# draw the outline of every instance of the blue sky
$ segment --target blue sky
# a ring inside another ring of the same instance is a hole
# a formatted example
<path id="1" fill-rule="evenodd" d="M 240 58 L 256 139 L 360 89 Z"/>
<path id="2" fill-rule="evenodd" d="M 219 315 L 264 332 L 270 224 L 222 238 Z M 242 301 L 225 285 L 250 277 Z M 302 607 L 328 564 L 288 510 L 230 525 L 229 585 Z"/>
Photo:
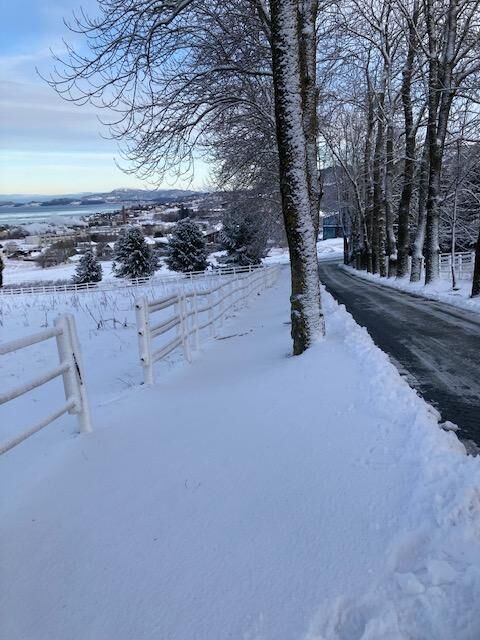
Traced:
<path id="1" fill-rule="evenodd" d="M 0 0 L 2 23 L 0 38 L 0 194 L 34 193 L 39 194 L 59 194 L 73 192 L 110 190 L 119 187 L 150 187 L 132 176 L 126 175 L 115 166 L 114 158 L 118 158 L 118 150 L 115 143 L 102 137 L 102 127 L 92 106 L 78 107 L 62 100 L 40 79 L 35 70 L 37 66 L 46 76 L 51 65 L 50 47 L 57 51 L 62 49 L 62 36 L 67 36 L 71 43 L 72 38 L 61 21 L 81 5 L 91 12 L 95 12 L 96 0 Z M 202 188 L 206 185 L 206 167 L 200 162 L 192 187 Z M 163 187 L 187 185 L 168 179 Z"/>

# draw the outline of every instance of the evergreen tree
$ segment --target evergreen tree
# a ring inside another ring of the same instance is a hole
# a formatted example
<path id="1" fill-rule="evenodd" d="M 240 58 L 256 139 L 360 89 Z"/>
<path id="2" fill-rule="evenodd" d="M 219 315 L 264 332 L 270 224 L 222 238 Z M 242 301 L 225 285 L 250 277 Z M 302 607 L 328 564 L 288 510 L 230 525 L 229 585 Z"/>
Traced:
<path id="1" fill-rule="evenodd" d="M 126 277 L 131 279 L 151 276 L 157 267 L 157 261 L 151 249 L 146 243 L 141 229 L 137 227 L 129 227 L 126 229 L 122 229 L 118 239 L 114 247 L 114 253 L 115 265 L 112 265 L 112 269 L 117 277 Z"/>
<path id="2" fill-rule="evenodd" d="M 4 262 L 3 257 L 0 253 L 0 288 L 3 287 L 3 278 Z"/>
<path id="3" fill-rule="evenodd" d="M 175 271 L 185 272 L 206 270 L 207 264 L 207 256 L 205 240 L 198 225 L 190 219 L 187 218 L 178 222 L 172 235 L 169 241 L 169 253 L 166 261 L 169 268 Z"/>
<path id="4" fill-rule="evenodd" d="M 91 250 L 88 250 L 81 258 L 76 268 L 76 272 L 73 278 L 73 283 L 80 284 L 92 282 L 100 282 L 102 279 L 102 267 Z"/>
<path id="5" fill-rule="evenodd" d="M 233 209 L 226 212 L 223 217 L 223 226 L 221 236 L 222 242 L 228 253 L 228 262 L 244 266 L 260 264 L 262 259 L 266 255 L 267 245 L 267 231 L 265 221 L 261 216 L 248 212 L 247 213 L 238 209 Z"/>

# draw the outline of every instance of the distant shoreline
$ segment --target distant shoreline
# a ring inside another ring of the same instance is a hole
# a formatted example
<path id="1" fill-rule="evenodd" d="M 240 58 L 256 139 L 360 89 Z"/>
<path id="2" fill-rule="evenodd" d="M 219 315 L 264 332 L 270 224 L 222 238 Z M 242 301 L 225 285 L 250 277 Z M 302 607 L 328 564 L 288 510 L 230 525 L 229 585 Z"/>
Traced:
<path id="1" fill-rule="evenodd" d="M 78 218 L 93 215 L 97 213 L 108 213 L 118 211 L 122 208 L 122 203 L 116 203 L 112 204 L 72 205 L 33 206 L 35 207 L 24 206 L 22 207 L 4 206 L 0 207 L 0 225 L 19 226 L 32 223 L 45 223 L 60 224 L 67 222 L 68 218 Z"/>

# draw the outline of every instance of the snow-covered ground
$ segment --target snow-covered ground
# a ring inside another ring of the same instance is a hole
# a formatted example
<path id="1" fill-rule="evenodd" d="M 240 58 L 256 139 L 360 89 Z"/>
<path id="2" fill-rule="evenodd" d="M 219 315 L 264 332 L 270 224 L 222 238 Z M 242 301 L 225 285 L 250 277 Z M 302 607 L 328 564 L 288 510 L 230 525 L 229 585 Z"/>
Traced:
<path id="1" fill-rule="evenodd" d="M 77 265 L 73 262 L 42 269 L 34 263 L 28 261 L 5 259 L 4 285 L 10 285 L 26 283 L 31 284 L 37 282 L 71 281 Z M 323 241 L 319 241 L 317 245 L 317 251 L 320 259 L 331 259 L 343 257 L 343 241 L 342 238 Z M 264 260 L 264 264 L 274 264 L 278 263 L 285 264 L 289 262 L 288 248 L 272 248 Z M 103 280 L 111 280 L 116 278 L 112 270 L 112 261 L 102 261 Z M 218 266 L 218 258 L 226 255 L 226 251 L 217 251 L 209 255 L 209 261 L 212 266 Z M 161 260 L 161 267 L 157 270 L 156 275 L 172 273 Z"/>
<path id="2" fill-rule="evenodd" d="M 344 251 L 344 247 L 343 238 L 331 238 L 333 239 L 321 240 L 317 242 L 317 254 L 320 260 L 326 260 L 343 259 Z"/>
<path id="3" fill-rule="evenodd" d="M 51 282 L 70 282 L 75 274 L 76 266 L 76 261 L 71 262 L 42 269 L 31 262 L 18 260 L 7 259 L 4 272 L 4 284 L 9 285 L 27 283 L 31 285 L 34 283 Z M 116 279 L 115 275 L 112 271 L 112 261 L 102 261 L 103 280 L 112 280 Z M 163 261 L 160 262 L 160 268 L 156 271 L 156 275 L 169 274 L 175 273 L 167 268 Z"/>
<path id="4" fill-rule="evenodd" d="M 0 305 L 0 342 L 14 340 L 53 326 L 55 318 L 61 313 L 73 313 L 93 396 L 106 401 L 113 399 L 121 392 L 141 382 L 142 374 L 139 364 L 134 304 L 137 297 L 145 296 L 149 299 L 157 299 L 176 292 L 180 285 L 190 289 L 192 285 L 189 280 L 175 280 L 171 282 L 153 282 L 144 287 L 82 292 L 52 293 L 5 297 Z M 17 434 L 22 428 L 35 423 L 62 403 L 62 383 L 58 378 L 32 393 L 0 407 L 1 438 L 5 440 Z M 49 340 L 22 351 L 0 356 L 0 389 L 15 385 L 15 380 L 31 378 L 52 366 L 58 358 L 54 340 Z M 201 290 L 212 286 L 209 278 L 195 280 L 195 287 Z M 177 357 L 173 357 L 157 366 L 168 370 Z M 155 340 L 157 347 L 171 339 L 173 335 L 169 334 Z M 166 317 L 171 316 L 171 308 L 162 313 Z M 157 314 L 156 323 L 162 319 L 162 314 Z M 46 402 L 51 410 L 44 410 Z M 57 399 L 52 406 L 52 397 Z"/>
<path id="5" fill-rule="evenodd" d="M 71 281 L 76 269 L 76 264 L 72 262 L 45 268 L 44 269 L 29 261 L 5 259 L 4 282 L 5 285 L 9 285 L 25 283 L 31 284 L 37 282 Z M 103 279 L 107 280 L 114 277 L 111 271 L 112 261 L 102 262 Z"/>
<path id="6" fill-rule="evenodd" d="M 65 416 L 0 459 L 2 579 L 0 625 L 1 640 L 96 640 L 211 639 L 334 640 L 476 640 L 480 635 L 480 459 L 468 457 L 454 435 L 440 430 L 433 414 L 353 319 L 324 292 L 328 338 L 299 357 L 289 357 L 288 273 L 286 269 L 275 287 L 260 295 L 250 309 L 229 320 L 217 340 L 209 342 L 191 365 L 163 363 L 156 387 L 140 387 L 135 337 L 123 292 L 106 299 L 105 314 L 127 318 L 127 327 L 97 329 L 86 308 L 71 306 L 79 324 L 96 430 L 91 435 L 73 436 L 74 419 Z M 1 337 L 27 334 L 37 329 L 43 315 L 35 306 L 8 309 Z M 1 372 L 1 386 L 29 377 L 48 355 L 31 346 L 29 357 L 9 360 Z M 34 418 L 20 399 L 2 424 Z M 47 321 L 65 305 L 48 310 Z M 40 396 L 38 409 L 48 400 Z"/>
<path id="7" fill-rule="evenodd" d="M 319 260 L 339 260 L 343 259 L 343 238 L 334 238 L 336 239 L 320 240 L 317 243 L 317 253 Z M 267 256 L 263 261 L 266 264 L 289 264 L 289 255 L 288 248 L 281 248 L 275 247 L 270 249 Z"/>
<path id="8" fill-rule="evenodd" d="M 480 298 L 470 298 L 472 286 L 471 280 L 458 280 L 456 290 L 453 290 L 450 279 L 439 279 L 436 283 L 424 286 L 423 282 L 415 283 L 411 283 L 408 278 L 403 279 L 389 278 L 382 278 L 377 274 L 371 274 L 364 271 L 360 271 L 350 267 L 344 266 L 344 268 L 353 274 L 364 279 L 369 280 L 383 286 L 385 286 L 429 299 L 450 304 L 459 308 L 480 312 Z"/>

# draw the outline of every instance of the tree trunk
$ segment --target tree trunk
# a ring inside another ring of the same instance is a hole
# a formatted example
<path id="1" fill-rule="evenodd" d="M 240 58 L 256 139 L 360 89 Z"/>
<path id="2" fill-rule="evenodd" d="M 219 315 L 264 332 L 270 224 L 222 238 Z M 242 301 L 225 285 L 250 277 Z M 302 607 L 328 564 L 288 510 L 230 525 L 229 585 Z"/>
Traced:
<path id="1" fill-rule="evenodd" d="M 475 260 L 471 296 L 474 297 L 480 296 L 480 226 L 479 229 L 479 233 L 476 245 L 475 254 Z"/>
<path id="2" fill-rule="evenodd" d="M 397 275 L 397 245 L 393 226 L 392 189 L 393 165 L 393 152 L 394 148 L 393 133 L 393 126 L 390 121 L 387 127 L 386 154 L 385 173 L 385 208 L 387 240 L 388 268 L 388 276 L 392 277 Z"/>
<path id="3" fill-rule="evenodd" d="M 445 31 L 441 57 L 438 56 L 438 42 L 435 30 L 434 0 L 426 0 L 426 15 L 429 49 L 428 111 L 429 151 L 429 180 L 427 204 L 427 219 L 425 284 L 431 283 L 439 278 L 439 256 L 440 252 L 439 241 L 440 195 L 443 157 L 449 117 L 454 93 L 453 88 L 453 69 L 456 53 L 457 24 L 458 4 L 456 0 L 450 0 L 445 21 Z"/>
<path id="4" fill-rule="evenodd" d="M 317 116 L 316 58 L 317 46 L 316 32 L 315 28 L 318 9 L 318 0 L 303 0 L 300 4 L 299 29 L 300 59 L 303 112 L 303 121 L 306 144 L 308 186 L 312 219 L 314 227 L 316 240 L 318 240 L 320 203 L 322 195 L 320 175 L 318 168 L 317 155 L 317 135 L 318 131 Z"/>
<path id="5" fill-rule="evenodd" d="M 413 185 L 415 161 L 416 139 L 416 132 L 414 127 L 411 90 L 417 38 L 418 2 L 415 2 L 411 21 L 409 21 L 409 28 L 408 51 L 403 72 L 401 96 L 404 114 L 405 134 L 405 156 L 403 170 L 402 190 L 398 210 L 398 247 L 397 278 L 403 278 L 407 276 L 409 267 L 410 230 L 409 225 L 410 209 L 413 191 Z M 413 267 L 413 256 L 412 258 L 412 269 Z"/>
<path id="6" fill-rule="evenodd" d="M 303 352 L 324 334 L 324 321 L 321 307 L 318 268 L 316 253 L 315 233 L 310 206 L 308 179 L 306 139 L 303 126 L 302 85 L 299 43 L 298 0 L 270 0 L 272 61 L 280 180 L 283 214 L 290 255 L 292 292 L 291 297 L 291 331 L 293 342 L 293 353 L 297 355 Z"/>
<path id="7" fill-rule="evenodd" d="M 384 117 L 383 113 L 384 105 L 384 94 L 382 91 L 378 96 L 377 132 L 375 146 L 373 164 L 373 202 L 374 248 L 373 257 L 374 261 L 373 268 L 374 273 L 379 272 L 382 277 L 386 277 L 387 273 L 386 262 L 386 217 L 384 204 L 383 183 L 383 165 L 385 160 L 384 153 Z"/>
<path id="8" fill-rule="evenodd" d="M 428 189 L 428 180 L 429 176 L 428 163 L 429 154 L 428 153 L 428 134 L 427 134 L 422 155 L 419 180 L 418 195 L 418 211 L 416 232 L 415 237 L 412 256 L 411 275 L 410 282 L 419 282 L 421 278 L 426 226 L 426 200 Z"/>
<path id="9" fill-rule="evenodd" d="M 456 232 L 457 222 L 458 200 L 458 190 L 459 186 L 457 180 L 455 188 L 454 200 L 453 209 L 453 217 L 451 227 L 451 252 L 450 250 L 451 267 L 452 289 L 456 290 L 457 285 L 456 270 L 455 262 L 456 250 Z"/>
<path id="10" fill-rule="evenodd" d="M 367 85 L 368 89 L 367 96 L 368 103 L 367 114 L 367 126 L 364 155 L 365 201 L 365 235 L 366 265 L 368 273 L 373 273 L 374 269 L 373 260 L 374 229 L 373 206 L 373 186 L 371 170 L 372 152 L 372 141 L 375 119 L 374 114 L 373 93 L 371 87 L 370 80 L 367 71 Z"/>
<path id="11" fill-rule="evenodd" d="M 430 168 L 429 175 L 428 193 L 426 211 L 426 231 L 425 254 L 425 285 L 436 281 L 439 277 L 439 256 L 440 252 L 439 243 L 439 205 L 441 181 L 441 172 L 442 164 L 441 151 L 437 141 L 429 141 L 429 164 Z"/>

